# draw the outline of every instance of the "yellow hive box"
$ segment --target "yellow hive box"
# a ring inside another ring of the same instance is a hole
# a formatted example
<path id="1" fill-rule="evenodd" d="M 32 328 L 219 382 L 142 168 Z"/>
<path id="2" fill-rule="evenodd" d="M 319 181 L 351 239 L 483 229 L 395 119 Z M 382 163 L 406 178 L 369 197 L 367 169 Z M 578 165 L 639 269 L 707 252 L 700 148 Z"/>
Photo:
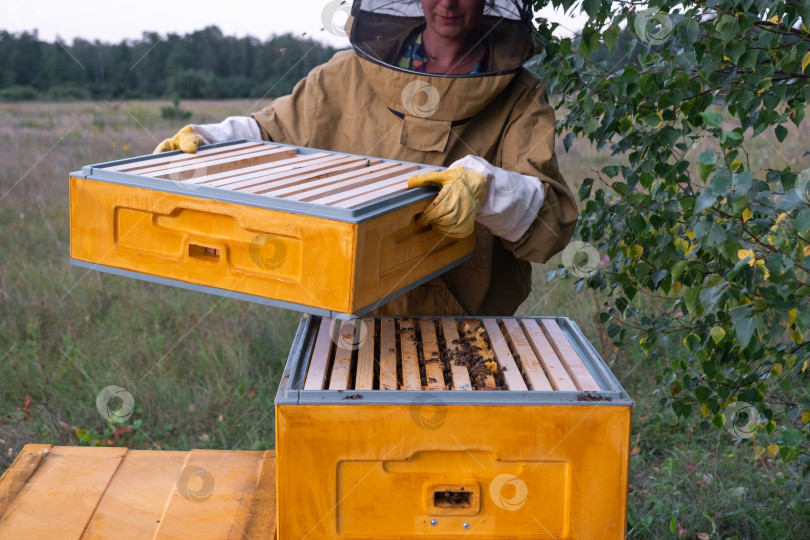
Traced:
<path id="1" fill-rule="evenodd" d="M 469 258 L 474 248 L 474 236 L 459 240 L 448 238 L 415 224 L 414 217 L 424 209 L 436 192 L 407 188 L 407 178 L 418 172 L 435 170 L 418 165 L 254 141 L 235 142 L 205 147 L 194 156 L 176 152 L 90 166 L 70 175 L 70 225 L 72 262 L 77 265 L 131 277 L 323 315 L 367 312 Z"/>
<path id="2" fill-rule="evenodd" d="M 575 324 L 567 318 L 494 318 L 488 319 L 368 318 L 346 321 L 303 315 L 276 400 L 278 538 L 360 539 L 463 538 L 510 539 L 523 538 L 622 539 L 626 530 L 628 454 L 632 402 Z"/>

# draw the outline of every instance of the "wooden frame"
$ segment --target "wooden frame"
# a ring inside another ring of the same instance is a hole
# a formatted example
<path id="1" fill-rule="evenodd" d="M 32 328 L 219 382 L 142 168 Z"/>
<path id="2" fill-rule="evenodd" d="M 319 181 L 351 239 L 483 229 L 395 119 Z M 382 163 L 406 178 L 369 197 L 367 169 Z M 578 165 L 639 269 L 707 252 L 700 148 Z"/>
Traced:
<path id="1" fill-rule="evenodd" d="M 256 142 L 247 142 L 228 146 L 200 150 L 197 154 L 183 154 L 126 164 L 110 166 L 109 170 L 206 186 L 297 201 L 311 202 L 341 208 L 354 208 L 388 195 L 408 189 L 407 181 L 415 172 L 426 173 L 436 169 L 370 158 L 321 151 L 299 154 L 296 148 Z"/>
<path id="2" fill-rule="evenodd" d="M 416 390 L 439 391 L 502 390 L 519 392 L 536 391 L 600 391 L 599 385 L 561 328 L 554 320 L 506 317 L 502 318 L 465 319 L 417 317 L 413 318 L 368 317 L 349 320 L 322 318 L 311 353 L 304 390 L 374 390 Z M 473 358 L 476 354 L 481 356 L 474 381 L 467 366 L 456 362 L 459 357 Z M 483 365 L 492 372 L 480 374 Z"/>

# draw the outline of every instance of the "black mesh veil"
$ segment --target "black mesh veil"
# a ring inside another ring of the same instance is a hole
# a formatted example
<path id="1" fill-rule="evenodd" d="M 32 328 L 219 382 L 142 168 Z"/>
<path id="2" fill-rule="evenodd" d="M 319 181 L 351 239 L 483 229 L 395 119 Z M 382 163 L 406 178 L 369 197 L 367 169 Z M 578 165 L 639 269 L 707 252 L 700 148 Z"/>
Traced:
<path id="1" fill-rule="evenodd" d="M 397 63 L 404 42 L 416 29 L 426 24 L 420 0 L 393 1 L 388 0 L 355 0 L 352 7 L 353 22 L 351 28 L 350 41 L 357 54 L 369 60 L 400 70 Z M 484 41 L 490 52 L 487 74 L 499 74 L 517 70 L 534 52 L 532 2 L 516 0 L 480 0 L 484 5 L 479 37 L 476 43 Z M 481 72 L 473 76 L 482 76 Z"/>

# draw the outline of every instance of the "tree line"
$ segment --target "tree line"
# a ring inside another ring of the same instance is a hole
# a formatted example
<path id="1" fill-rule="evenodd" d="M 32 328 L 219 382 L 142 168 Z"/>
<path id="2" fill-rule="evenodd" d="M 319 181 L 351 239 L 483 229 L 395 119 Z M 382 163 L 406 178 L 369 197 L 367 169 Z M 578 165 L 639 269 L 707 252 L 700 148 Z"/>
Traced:
<path id="1" fill-rule="evenodd" d="M 69 45 L 61 41 L 51 43 L 40 40 L 36 31 L 15 34 L 0 30 L 0 101 L 18 100 L 143 99 L 172 97 L 181 99 L 256 97 L 274 97 L 290 93 L 294 85 L 314 67 L 327 61 L 337 50 L 310 39 L 304 39 L 288 34 L 272 37 L 265 42 L 253 37 L 238 38 L 224 35 L 215 25 L 184 35 L 170 34 L 165 37 L 153 32 L 145 33 L 140 40 L 127 40 L 112 44 L 76 39 Z"/>

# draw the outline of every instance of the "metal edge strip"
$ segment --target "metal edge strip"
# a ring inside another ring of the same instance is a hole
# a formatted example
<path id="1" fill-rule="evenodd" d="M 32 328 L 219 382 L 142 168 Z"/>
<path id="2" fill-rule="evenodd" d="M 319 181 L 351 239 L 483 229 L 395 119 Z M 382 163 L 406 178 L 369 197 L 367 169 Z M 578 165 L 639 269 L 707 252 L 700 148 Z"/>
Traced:
<path id="1" fill-rule="evenodd" d="M 616 384 L 611 384 L 606 380 L 604 372 L 599 369 L 600 362 L 594 362 L 595 357 L 601 359 L 601 356 L 594 349 L 586 350 L 583 349 L 582 342 L 588 342 L 587 338 L 582 333 L 578 326 L 576 326 L 570 318 L 562 316 L 556 318 L 556 321 L 569 342 L 588 369 L 591 375 L 599 385 L 601 391 L 615 391 Z"/>
<path id="2" fill-rule="evenodd" d="M 292 388 L 297 387 L 302 387 L 306 373 L 294 372 L 294 368 L 300 365 L 307 366 L 304 356 L 308 355 L 313 347 L 318 327 L 313 322 L 313 317 L 305 313 L 301 319 L 292 343 L 281 379 L 274 400 L 274 404 L 297 404 L 299 391 Z M 321 319 L 316 317 L 319 322 Z"/>
<path id="3" fill-rule="evenodd" d="M 575 330 L 571 332 L 571 340 L 575 347 L 579 346 L 593 357 L 599 359 L 599 362 L 593 362 L 594 369 L 601 375 L 604 380 L 604 386 L 611 389 L 608 391 L 616 391 L 621 392 L 632 404 L 632 400 L 626 392 L 620 382 L 596 349 L 590 341 L 585 336 L 575 321 L 564 316 L 565 323 Z"/>
<path id="4" fill-rule="evenodd" d="M 193 188 L 184 187 L 179 182 L 116 171 L 107 171 L 108 167 L 152 159 L 153 155 L 108 162 L 86 166 L 80 171 L 70 173 L 71 176 L 133 187 L 261 208 L 287 212 L 356 224 L 364 222 L 401 207 L 435 196 L 436 189 L 416 188 L 383 197 L 368 204 L 352 209 L 339 208 L 313 203 L 266 196 L 195 184 Z M 257 142 L 295 149 L 302 155 L 323 151 L 334 154 L 368 159 L 369 156 L 322 150 L 253 139 L 241 139 L 200 147 L 204 149 L 248 142 Z M 378 158 L 385 161 L 423 168 L 427 165 L 408 162 Z M 179 151 L 165 153 L 171 156 L 181 154 Z"/>
<path id="5" fill-rule="evenodd" d="M 474 405 L 491 406 L 514 405 L 563 405 L 586 406 L 632 406 L 632 402 L 623 393 L 613 392 L 608 393 L 602 392 L 598 393 L 598 399 L 582 399 L 583 392 L 577 392 L 491 391 L 484 390 L 468 391 L 418 391 L 411 390 L 389 391 L 382 390 L 366 391 L 357 391 L 299 390 L 298 395 L 298 405 L 311 404 L 393 405 L 426 406 Z"/>

